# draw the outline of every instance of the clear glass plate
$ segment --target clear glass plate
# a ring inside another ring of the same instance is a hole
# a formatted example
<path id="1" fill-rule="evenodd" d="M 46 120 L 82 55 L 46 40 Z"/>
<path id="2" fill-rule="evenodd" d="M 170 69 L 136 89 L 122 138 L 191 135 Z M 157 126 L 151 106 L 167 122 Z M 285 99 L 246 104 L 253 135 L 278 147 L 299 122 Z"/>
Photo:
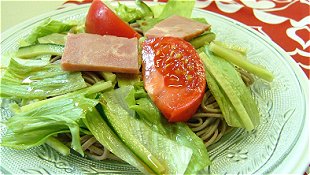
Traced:
<path id="1" fill-rule="evenodd" d="M 208 22 L 212 25 L 212 29 L 216 34 L 218 40 L 230 43 L 234 43 L 243 47 L 247 48 L 249 59 L 253 62 L 262 65 L 274 74 L 275 79 L 271 84 L 258 79 L 252 87 L 252 92 L 259 107 L 261 118 L 261 123 L 253 132 L 247 132 L 241 129 L 236 129 L 209 149 L 210 157 L 212 161 L 212 165 L 206 168 L 204 173 L 218 174 L 233 173 L 240 173 L 245 174 L 254 173 L 263 174 L 267 173 L 302 172 L 302 167 L 306 168 L 308 162 L 301 158 L 307 149 L 308 135 L 306 124 L 308 114 L 308 90 L 305 76 L 294 61 L 278 46 L 269 39 L 250 28 L 238 22 L 211 12 L 195 9 L 193 15 L 206 18 Z M 108 161 L 96 161 L 83 158 L 73 154 L 69 156 L 65 157 L 59 154 L 50 147 L 45 145 L 27 150 L 16 150 L 0 147 L 1 155 L 1 169 L 2 173 L 23 174 L 83 174 L 87 173 L 114 174 L 141 174 L 138 170 L 131 166 L 122 162 Z M 52 12 L 32 19 L 26 22 L 20 24 L 2 34 L 1 45 L 1 62 L 2 66 L 7 64 L 6 52 L 11 52 L 17 49 L 18 41 L 29 34 L 32 30 L 44 20 L 49 17 L 53 19 L 66 21 L 85 18 L 89 5 L 83 5 L 72 8 L 69 8 Z M 9 111 L 5 102 L 1 102 L 1 118 L 4 119 L 9 115 Z M 5 132 L 5 128 L 1 125 L 1 136 Z"/>

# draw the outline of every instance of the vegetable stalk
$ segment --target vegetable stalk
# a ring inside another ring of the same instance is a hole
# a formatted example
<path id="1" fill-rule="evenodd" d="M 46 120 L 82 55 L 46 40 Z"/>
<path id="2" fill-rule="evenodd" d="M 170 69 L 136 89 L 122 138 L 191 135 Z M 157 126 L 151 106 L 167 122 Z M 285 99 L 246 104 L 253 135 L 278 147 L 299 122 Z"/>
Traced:
<path id="1" fill-rule="evenodd" d="M 51 136 L 51 137 L 48 138 L 45 143 L 47 144 L 54 149 L 63 155 L 66 156 L 70 154 L 70 148 L 69 148 L 57 139 Z"/>
<path id="2" fill-rule="evenodd" d="M 211 42 L 209 47 L 210 51 L 214 52 L 217 55 L 228 61 L 237 66 L 269 82 L 272 82 L 274 77 L 273 77 L 272 73 L 262 67 L 258 66 L 247 61 L 239 54 L 236 54 L 235 51 L 222 47 L 218 45 L 213 42 Z"/>

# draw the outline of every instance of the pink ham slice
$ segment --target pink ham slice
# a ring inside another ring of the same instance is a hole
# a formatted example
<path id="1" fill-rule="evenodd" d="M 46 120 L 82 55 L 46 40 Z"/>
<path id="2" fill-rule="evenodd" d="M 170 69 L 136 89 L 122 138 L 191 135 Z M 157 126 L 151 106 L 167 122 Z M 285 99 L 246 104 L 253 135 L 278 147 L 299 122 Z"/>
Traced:
<path id="1" fill-rule="evenodd" d="M 93 34 L 81 33 L 83 34 L 70 34 L 68 35 L 63 55 L 61 59 L 61 65 L 63 70 L 70 71 L 102 71 L 109 72 L 132 73 L 139 73 L 138 60 L 138 42 L 137 38 L 128 39 L 128 38 L 105 35 L 104 36 Z"/>
<path id="2" fill-rule="evenodd" d="M 210 25 L 194 21 L 194 20 L 179 16 L 174 15 L 162 21 L 157 24 L 152 28 L 145 33 L 145 34 L 148 38 L 161 37 L 168 36 L 181 38 L 188 41 L 195 37 L 200 35 L 210 27 Z"/>

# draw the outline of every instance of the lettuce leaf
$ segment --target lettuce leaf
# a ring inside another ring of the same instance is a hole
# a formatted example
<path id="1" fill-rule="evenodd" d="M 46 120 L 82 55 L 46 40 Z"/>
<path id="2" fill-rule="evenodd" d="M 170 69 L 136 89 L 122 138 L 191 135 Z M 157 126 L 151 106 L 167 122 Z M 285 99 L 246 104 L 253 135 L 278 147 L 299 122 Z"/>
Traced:
<path id="1" fill-rule="evenodd" d="M 153 7 L 151 7 L 152 10 L 155 15 L 154 14 L 154 18 L 146 19 L 137 21 L 141 28 L 143 32 L 145 32 L 151 28 L 156 24 L 161 21 L 173 15 L 177 15 L 185 17 L 190 18 L 192 13 L 193 7 L 194 9 L 195 1 L 193 0 L 186 0 L 182 1 L 178 0 L 169 0 L 164 6 L 164 7 L 161 5 Z"/>
<path id="2" fill-rule="evenodd" d="M 22 47 L 32 45 L 38 43 L 38 38 L 49 35 L 55 33 L 65 33 L 69 31 L 72 27 L 76 26 L 76 24 L 63 23 L 63 22 L 55 20 L 48 19 L 41 24 L 25 39 L 20 42 L 20 46 Z"/>
<path id="3" fill-rule="evenodd" d="M 102 108 L 97 106 L 100 110 L 93 110 L 88 112 L 85 119 L 83 119 L 84 123 L 86 124 L 88 129 L 92 132 L 94 136 L 102 145 L 109 150 L 114 154 L 120 158 L 138 169 L 145 174 L 155 174 L 147 165 L 130 150 L 114 132 L 109 126 L 106 121 L 102 117 L 102 116 L 105 118 L 104 114 L 100 115 L 98 111 L 102 112 Z"/>
<path id="4" fill-rule="evenodd" d="M 131 8 L 123 4 L 119 3 L 118 2 L 118 7 L 115 8 L 115 11 L 116 13 L 123 21 L 128 22 L 133 22 L 137 20 L 137 19 L 141 19 L 144 15 L 143 15 L 142 11 L 139 10 L 135 8 Z"/>
<path id="5" fill-rule="evenodd" d="M 1 145 L 17 149 L 25 149 L 40 145 L 42 144 L 51 136 L 58 133 L 71 133 L 72 137 L 72 148 L 83 156 L 83 151 L 80 142 L 80 123 L 82 118 L 85 118 L 87 111 L 92 110 L 99 100 L 97 100 L 86 98 L 85 96 L 102 91 L 111 87 L 112 86 L 111 82 L 101 82 L 99 83 L 87 88 L 60 96 L 32 103 L 28 105 L 15 109 L 15 114 L 5 122 L 8 130 L 6 134 L 2 138 Z"/>
<path id="6" fill-rule="evenodd" d="M 48 60 L 27 60 L 16 58 L 12 58 L 10 62 L 9 66 L 5 73 L 1 79 L 1 83 L 0 87 L 1 89 L 0 96 L 6 98 L 13 98 L 32 99 L 37 98 L 42 99 L 51 96 L 55 96 L 63 94 L 84 88 L 87 86 L 80 72 L 68 72 L 62 70 L 59 64 L 50 64 Z"/>
<path id="7" fill-rule="evenodd" d="M 140 119 L 145 121 L 153 130 L 167 136 L 170 139 L 181 145 L 185 146 L 189 148 L 193 151 L 193 156 L 192 154 L 191 160 L 186 170 L 185 174 L 195 174 L 203 169 L 207 166 L 211 164 L 208 154 L 207 150 L 201 139 L 195 135 L 191 129 L 184 123 L 181 122 L 177 123 L 168 123 L 163 117 L 158 109 L 150 99 L 149 97 L 144 97 L 136 100 L 136 105 L 130 107 L 130 109 L 135 110 L 140 118 Z"/>
<path id="8" fill-rule="evenodd" d="M 158 18 L 161 19 L 165 19 L 173 15 L 176 15 L 185 17 L 189 18 L 191 17 L 193 8 L 194 8 L 195 2 L 194 0 L 181 0 L 183 1 L 177 0 L 169 0 L 165 6 L 162 12 Z"/>
<path id="9" fill-rule="evenodd" d="M 154 18 L 158 18 L 161 14 L 165 6 L 165 4 L 157 4 L 149 7 L 151 8 L 151 9 L 154 15 Z"/>
<path id="10" fill-rule="evenodd" d="M 151 168 L 155 173 L 182 174 L 194 174 L 200 171 L 210 164 L 210 160 L 206 149 L 201 139 L 195 135 L 187 125 L 183 123 L 177 123 L 173 124 L 169 123 L 164 119 L 159 111 L 149 98 L 148 96 L 136 96 L 134 92 L 141 91 L 142 87 L 137 84 L 134 86 L 124 86 L 114 91 L 104 93 L 102 97 L 102 104 L 107 121 L 111 126 L 117 135 L 126 145 L 133 152 Z M 153 162 L 159 161 L 160 164 L 155 166 L 156 167 L 163 167 L 164 171 L 160 173 L 159 169 L 154 169 L 154 165 L 147 162 L 148 161 L 147 157 L 152 157 Z M 129 111 L 134 110 L 137 114 L 135 115 Z M 133 99 L 136 99 L 134 103 Z M 174 151 L 171 151 L 172 147 Z"/>
<path id="11" fill-rule="evenodd" d="M 135 116 L 131 115 L 128 111 L 128 106 L 126 98 L 131 98 L 127 96 L 134 96 L 134 86 L 126 86 L 103 94 L 101 102 L 103 109 L 109 123 L 117 135 L 133 153 L 137 156 L 156 173 L 161 174 L 183 174 L 188 166 L 192 154 L 192 150 L 182 145 L 180 145 L 170 139 L 166 136 L 154 131 L 142 120 Z"/>

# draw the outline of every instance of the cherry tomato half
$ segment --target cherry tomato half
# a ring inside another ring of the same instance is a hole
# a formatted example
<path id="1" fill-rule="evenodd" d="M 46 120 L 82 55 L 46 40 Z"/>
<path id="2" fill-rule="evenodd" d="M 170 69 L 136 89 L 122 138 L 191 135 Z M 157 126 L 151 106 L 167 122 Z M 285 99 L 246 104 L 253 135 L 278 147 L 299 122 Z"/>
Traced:
<path id="1" fill-rule="evenodd" d="M 182 39 L 170 37 L 162 37 L 160 38 L 154 38 L 145 40 L 142 44 L 143 76 L 146 91 L 147 91 L 150 97 L 169 122 L 187 121 L 194 114 L 201 103 L 205 91 L 206 85 L 204 66 L 193 46 L 189 43 Z"/>

